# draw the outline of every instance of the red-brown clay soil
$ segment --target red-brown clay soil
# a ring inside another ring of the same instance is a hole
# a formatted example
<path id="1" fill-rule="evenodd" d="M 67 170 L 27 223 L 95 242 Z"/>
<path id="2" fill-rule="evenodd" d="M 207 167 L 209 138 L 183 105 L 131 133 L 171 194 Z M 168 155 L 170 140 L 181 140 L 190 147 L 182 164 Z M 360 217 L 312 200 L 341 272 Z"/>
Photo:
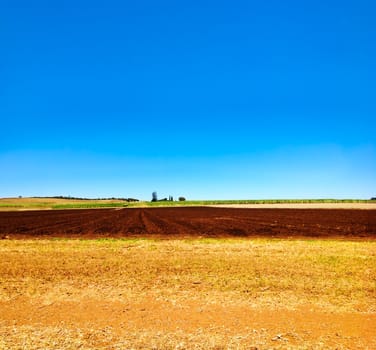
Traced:
<path id="1" fill-rule="evenodd" d="M 376 349 L 376 316 L 374 312 L 340 311 L 336 312 L 310 304 L 302 304 L 295 309 L 255 306 L 251 303 L 221 302 L 210 303 L 200 298 L 204 295 L 197 291 L 196 297 L 176 303 L 154 291 L 146 291 L 144 297 L 134 300 L 117 301 L 110 297 L 100 300 L 88 297 L 69 300 L 60 297 L 60 289 L 56 287 L 57 298 L 46 302 L 46 296 L 30 297 L 24 293 L 15 298 L 0 300 L 0 349 L 82 348 L 123 349 L 129 348 L 140 349 L 205 349 L 235 348 L 247 349 Z M 86 238 L 147 236 L 162 238 L 201 237 L 273 237 L 288 238 L 302 237 L 360 239 L 376 239 L 376 210 L 298 209 L 247 209 L 233 208 L 185 207 L 181 208 L 146 208 L 8 212 L 0 212 L 0 237 L 11 239 L 61 237 Z M 195 282 L 189 287 L 182 285 L 182 296 L 196 286 Z M 48 271 L 48 260 L 46 268 L 30 280 L 41 278 L 43 271 Z M 20 282 L 28 277 L 20 273 L 18 278 Z"/>
<path id="2" fill-rule="evenodd" d="M 0 238 L 63 237 L 92 238 L 109 237 L 149 236 L 178 238 L 177 237 L 305 237 L 368 238 L 376 238 L 376 210 L 329 209 L 251 209 L 229 208 L 195 207 L 185 207 L 181 208 L 137 208 L 113 209 L 67 210 L 43 211 L 6 212 L 0 212 Z"/>
<path id="3" fill-rule="evenodd" d="M 56 327 L 60 329 L 79 329 L 86 338 L 93 338 L 89 348 L 114 349 L 206 349 L 283 349 L 373 349 L 376 344 L 375 331 L 375 322 L 376 318 L 374 314 L 338 313 L 330 313 L 303 307 L 297 310 L 285 310 L 255 309 L 244 306 L 201 305 L 193 301 L 175 307 L 169 303 L 146 299 L 145 302 L 128 304 L 113 302 L 84 301 L 80 303 L 64 302 L 48 305 L 42 305 L 25 301 L 17 301 L 17 303 L 0 303 L 4 313 L 2 317 L 4 324 L 11 324 L 13 328 L 34 325 L 41 335 L 43 327 Z M 162 340 L 162 345 L 151 347 L 154 340 L 164 334 L 173 335 L 178 339 L 171 339 L 175 346 L 166 346 L 166 339 Z M 132 331 L 141 336 L 141 329 L 147 336 L 146 344 L 137 344 L 136 340 L 131 338 Z M 221 346 L 216 346 L 206 339 L 200 339 L 200 333 L 214 340 L 220 335 Z M 183 346 L 179 348 L 179 335 L 187 335 Z M 11 335 L 13 329 L 4 327 L 3 335 Z M 95 339 L 101 332 L 105 339 Z M 54 334 L 55 341 L 61 341 L 58 335 Z M 228 346 L 229 339 L 233 342 L 232 347 Z M 31 346 L 27 349 L 36 349 L 41 347 Z"/>

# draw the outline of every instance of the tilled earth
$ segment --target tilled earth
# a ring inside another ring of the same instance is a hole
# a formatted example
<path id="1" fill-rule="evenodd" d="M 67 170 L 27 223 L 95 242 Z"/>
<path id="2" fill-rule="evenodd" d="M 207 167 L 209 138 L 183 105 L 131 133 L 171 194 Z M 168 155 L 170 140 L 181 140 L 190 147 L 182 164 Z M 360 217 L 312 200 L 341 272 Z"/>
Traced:
<path id="1" fill-rule="evenodd" d="M 372 238 L 376 237 L 376 210 L 326 209 L 251 209 L 229 208 L 195 207 L 185 207 L 181 208 L 136 208 L 114 209 L 66 210 L 41 211 L 0 212 L 0 238 L 63 237 L 80 237 L 89 238 L 143 236 L 170 237 L 266 237 L 315 237 Z"/>
<path id="2" fill-rule="evenodd" d="M 376 210 L 328 209 L 261 209 L 186 207 L 182 208 L 143 208 L 0 212 L 0 238 L 10 238 L 1 241 L 0 278 L 0 349 L 298 349 L 376 349 L 376 322 L 374 288 L 372 283 L 375 279 L 374 242 L 376 235 Z M 184 240 L 191 237 L 262 237 L 293 238 L 278 240 L 224 240 L 219 244 L 214 240 L 206 245 L 200 240 Z M 69 238 L 144 237 L 163 238 L 158 240 L 110 241 L 54 240 L 53 237 Z M 321 240 L 321 238 L 338 238 L 342 240 Z"/>

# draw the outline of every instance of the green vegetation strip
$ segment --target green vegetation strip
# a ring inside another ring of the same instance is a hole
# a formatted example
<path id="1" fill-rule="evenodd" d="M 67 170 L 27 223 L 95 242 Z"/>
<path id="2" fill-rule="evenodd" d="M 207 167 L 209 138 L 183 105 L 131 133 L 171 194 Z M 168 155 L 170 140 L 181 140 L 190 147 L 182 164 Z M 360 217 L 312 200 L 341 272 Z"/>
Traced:
<path id="1" fill-rule="evenodd" d="M 178 201 L 163 201 L 151 202 L 147 201 L 133 202 L 120 201 L 86 200 L 79 201 L 75 200 L 70 201 L 68 200 L 44 198 L 44 200 L 34 199 L 4 199 L 0 199 L 0 210 L 25 210 L 30 209 L 34 210 L 43 209 L 79 209 L 102 208 L 144 207 L 161 207 L 184 206 L 199 206 L 222 205 L 240 205 L 247 204 L 251 205 L 266 204 L 294 204 L 347 203 L 371 203 L 376 204 L 376 200 L 350 199 L 264 199 L 242 200 L 200 200 Z"/>
<path id="2" fill-rule="evenodd" d="M 142 204 L 153 207 L 154 206 L 196 206 L 215 205 L 238 204 L 298 204 L 321 203 L 375 203 L 374 200 L 348 199 L 344 199 L 340 200 L 336 199 L 268 199 L 264 200 L 205 200 L 183 201 L 175 202 L 177 201 L 169 201 L 147 202 L 143 202 Z M 137 206 L 140 205 L 136 203 L 131 206 Z"/>
<path id="3" fill-rule="evenodd" d="M 76 204 L 62 204 L 54 205 L 53 204 L 52 209 L 80 209 L 99 208 L 113 208 L 122 207 L 126 207 L 129 205 L 126 203 L 78 203 Z"/>

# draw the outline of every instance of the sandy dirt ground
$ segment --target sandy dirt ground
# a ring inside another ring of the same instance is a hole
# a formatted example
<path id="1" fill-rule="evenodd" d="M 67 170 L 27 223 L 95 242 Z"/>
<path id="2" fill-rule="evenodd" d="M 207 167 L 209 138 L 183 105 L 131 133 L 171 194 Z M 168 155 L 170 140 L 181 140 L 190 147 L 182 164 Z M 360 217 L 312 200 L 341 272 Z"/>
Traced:
<path id="1" fill-rule="evenodd" d="M 0 324 L 0 340 L 2 336 L 4 348 L 12 348 L 12 344 L 20 346 L 19 333 L 24 332 L 24 349 L 35 349 L 47 346 L 52 349 L 54 342 L 62 348 L 62 337 L 66 337 L 68 331 L 70 339 L 66 339 L 66 347 L 118 349 L 128 348 L 161 349 L 169 348 L 174 349 L 199 348 L 228 349 L 376 349 L 376 314 L 344 313 L 330 313 L 325 310 L 317 310 L 309 306 L 291 310 L 232 305 L 208 305 L 193 301 L 188 301 L 177 305 L 148 297 L 141 302 L 131 302 L 127 303 L 103 301 L 60 302 L 45 304 L 37 301 L 21 300 L 0 303 L 2 314 Z"/>

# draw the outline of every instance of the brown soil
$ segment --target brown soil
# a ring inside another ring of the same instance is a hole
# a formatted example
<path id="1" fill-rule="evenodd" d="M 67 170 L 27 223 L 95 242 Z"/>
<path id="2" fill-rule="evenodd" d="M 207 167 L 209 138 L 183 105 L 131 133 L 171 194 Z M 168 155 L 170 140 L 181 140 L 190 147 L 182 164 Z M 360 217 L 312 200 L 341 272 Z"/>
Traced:
<path id="1" fill-rule="evenodd" d="M 201 281 L 194 281 L 189 289 L 181 286 L 186 293 L 197 286 L 197 293 L 190 293 L 191 297 L 174 302 L 174 298 L 163 297 L 153 289 L 147 289 L 138 299 L 118 300 L 110 295 L 102 299 L 94 291 L 92 297 L 64 299 L 60 297 L 58 285 L 54 291 L 56 298 L 29 296 L 24 292 L 13 298 L 0 300 L 0 349 L 50 349 L 54 348 L 77 349 L 260 349 L 376 349 L 376 314 L 372 312 L 345 312 L 310 304 L 299 305 L 294 308 L 258 305 L 253 299 L 248 303 L 240 302 L 235 298 L 222 303 L 211 291 L 199 291 Z M 376 239 L 376 210 L 298 209 L 250 209 L 232 208 L 186 207 L 182 208 L 158 208 L 40 211 L 14 212 L 0 212 L 0 237 L 13 239 L 26 238 L 70 237 L 77 238 L 124 237 L 142 236 L 164 238 L 215 237 L 277 237 L 284 238 L 307 237 L 355 239 Z M 50 276 L 48 272 L 50 262 L 46 260 L 44 267 L 34 268 L 29 275 L 19 266 L 20 271 L 16 276 L 16 282 L 7 281 L 13 287 L 21 286 L 25 279 L 33 282 L 48 283 L 55 273 Z M 72 283 L 78 284 L 83 275 L 75 275 L 72 269 Z M 98 272 L 98 287 L 103 273 Z M 116 277 L 111 280 L 116 289 Z M 6 271 L 13 271 L 6 263 Z"/>
<path id="2" fill-rule="evenodd" d="M 10 212 L 0 212 L 0 235 L 4 238 L 70 237 L 84 238 L 150 236 L 167 238 L 188 237 L 292 237 L 317 237 L 324 238 L 328 237 L 345 238 L 376 238 L 376 210 L 328 209 L 255 209 L 199 207 L 185 207 L 183 208 L 144 208 L 73 210 Z"/>
<path id="3" fill-rule="evenodd" d="M 262 309 L 245 306 L 202 305 L 193 301 L 180 306 L 149 298 L 141 302 L 128 304 L 117 302 L 83 301 L 79 303 L 71 302 L 61 302 L 45 305 L 27 300 L 19 300 L 11 302 L 0 302 L 2 313 L 1 317 L 3 325 L 10 325 L 2 332 L 11 336 L 12 328 L 33 325 L 42 333 L 43 327 L 50 327 L 78 329 L 88 338 L 98 337 L 95 330 L 105 333 L 105 339 L 95 339 L 93 345 L 108 349 L 117 349 L 115 344 L 126 339 L 134 345 L 138 342 L 129 336 L 134 332 L 140 336 L 146 332 L 148 344 L 139 344 L 138 348 L 151 348 L 152 334 L 159 336 L 165 334 L 174 335 L 185 334 L 191 336 L 183 348 L 210 348 L 221 349 L 228 348 L 229 341 L 234 342 L 237 349 L 306 349 L 372 349 L 376 344 L 376 314 L 342 313 L 332 313 L 303 307 L 298 310 L 270 309 Z M 213 342 L 219 334 L 221 346 L 213 346 L 208 339 L 200 339 L 199 334 L 204 331 Z M 179 336 L 172 340 L 175 348 L 179 348 Z M 155 348 L 165 349 L 164 345 Z M 167 344 L 165 339 L 161 344 Z M 110 338 L 106 332 L 110 331 Z"/>

